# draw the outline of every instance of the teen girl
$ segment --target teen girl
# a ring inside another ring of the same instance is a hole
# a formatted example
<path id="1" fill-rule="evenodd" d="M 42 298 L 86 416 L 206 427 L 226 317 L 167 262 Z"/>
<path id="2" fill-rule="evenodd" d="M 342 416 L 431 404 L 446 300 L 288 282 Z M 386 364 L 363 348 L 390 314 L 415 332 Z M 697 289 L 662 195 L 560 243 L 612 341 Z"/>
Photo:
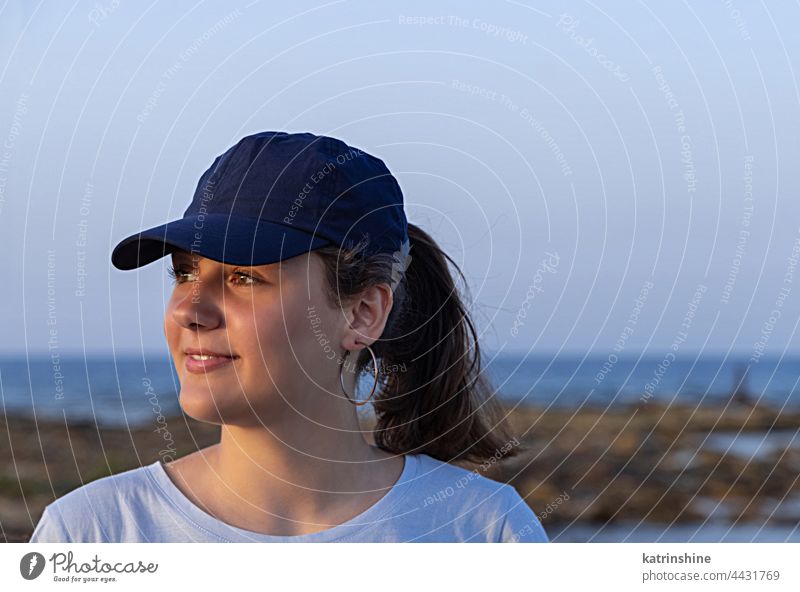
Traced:
<path id="1" fill-rule="evenodd" d="M 406 220 L 400 186 L 381 160 L 333 138 L 305 133 L 264 132 L 247 136 L 217 158 L 200 179 L 193 200 L 181 219 L 135 234 L 117 245 L 111 260 L 119 269 L 133 269 L 169 255 L 175 286 L 164 317 L 164 331 L 180 381 L 180 405 L 189 417 L 221 426 L 220 442 L 171 462 L 152 464 L 91 482 L 47 505 L 31 542 L 334 542 L 452 542 L 549 541 L 538 519 L 513 488 L 451 463 L 511 456 L 518 450 L 501 422 L 481 369 L 477 337 L 447 264 L 451 260 L 424 231 Z M 365 401 L 374 407 L 375 424 L 371 442 L 364 437 L 357 411 Z M 372 389 L 359 400 L 356 396 L 357 376 L 367 371 Z"/>

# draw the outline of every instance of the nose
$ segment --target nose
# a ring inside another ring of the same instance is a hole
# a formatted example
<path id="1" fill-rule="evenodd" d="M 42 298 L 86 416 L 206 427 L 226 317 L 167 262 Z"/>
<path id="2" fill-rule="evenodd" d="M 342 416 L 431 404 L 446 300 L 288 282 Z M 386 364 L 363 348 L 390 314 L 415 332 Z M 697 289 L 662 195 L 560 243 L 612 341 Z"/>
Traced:
<path id="1" fill-rule="evenodd" d="M 224 325 L 224 316 L 221 304 L 221 290 L 215 284 L 217 283 L 203 280 L 193 281 L 185 290 L 175 290 L 173 294 L 174 302 L 171 313 L 174 321 L 178 326 L 195 331 L 216 329 Z"/>

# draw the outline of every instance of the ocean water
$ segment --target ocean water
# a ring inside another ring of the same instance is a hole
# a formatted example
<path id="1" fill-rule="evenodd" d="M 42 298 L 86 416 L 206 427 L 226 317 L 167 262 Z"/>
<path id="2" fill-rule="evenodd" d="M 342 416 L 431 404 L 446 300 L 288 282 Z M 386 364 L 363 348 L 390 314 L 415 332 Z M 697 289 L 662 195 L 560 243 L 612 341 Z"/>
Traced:
<path id="1" fill-rule="evenodd" d="M 714 356 L 672 358 L 661 356 L 610 358 L 606 356 L 520 356 L 484 353 L 484 367 L 500 398 L 513 403 L 573 407 L 582 405 L 601 406 L 634 403 L 644 397 L 665 402 L 717 403 L 725 401 L 737 387 L 754 398 L 777 407 L 799 407 L 800 358 L 763 358 L 748 367 L 746 358 Z M 137 426 L 152 422 L 155 414 L 176 414 L 180 412 L 178 402 L 179 382 L 170 357 L 119 356 L 115 357 L 76 357 L 40 355 L 32 357 L 0 357 L 0 403 L 7 414 L 96 423 L 106 426 Z M 368 392 L 373 378 L 364 375 L 359 393 Z"/>
<path id="2" fill-rule="evenodd" d="M 86 422 L 109 427 L 135 427 L 151 424 L 159 413 L 166 416 L 180 413 L 177 394 L 180 387 L 178 377 L 169 358 L 123 356 L 125 357 L 75 357 L 62 355 L 56 358 L 48 356 L 0 358 L 0 402 L 7 415 L 32 417 L 73 422 Z"/>
<path id="3" fill-rule="evenodd" d="M 714 404 L 727 401 L 733 392 L 746 393 L 753 399 L 779 407 L 800 407 L 800 357 L 762 357 L 758 362 L 748 363 L 748 358 L 717 355 L 686 356 L 674 358 L 666 355 L 658 356 L 539 356 L 484 355 L 484 365 L 497 390 L 504 399 L 535 404 L 574 407 L 582 404 L 596 406 L 636 403 L 644 399 L 649 401 Z"/>

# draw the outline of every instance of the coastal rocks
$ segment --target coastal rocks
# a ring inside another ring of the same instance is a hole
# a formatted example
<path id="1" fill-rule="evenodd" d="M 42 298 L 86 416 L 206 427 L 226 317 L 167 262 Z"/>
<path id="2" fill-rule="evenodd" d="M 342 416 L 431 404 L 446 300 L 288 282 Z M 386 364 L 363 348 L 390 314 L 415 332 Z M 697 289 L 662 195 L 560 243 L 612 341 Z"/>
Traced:
<path id="1" fill-rule="evenodd" d="M 706 521 L 762 524 L 788 523 L 800 516 L 800 501 L 780 503 L 768 500 L 800 500 L 800 436 L 793 438 L 800 424 L 800 411 L 783 412 L 765 405 L 735 402 L 723 405 L 664 405 L 651 400 L 648 404 L 600 408 L 584 408 L 576 415 L 574 410 L 526 408 L 518 407 L 510 417 L 515 431 L 529 433 L 523 442 L 526 452 L 499 465 L 491 477 L 511 482 L 534 509 L 547 505 L 559 492 L 568 492 L 570 499 L 545 518 L 552 525 L 577 521 L 599 524 L 635 521 L 670 524 L 702 523 Z"/>

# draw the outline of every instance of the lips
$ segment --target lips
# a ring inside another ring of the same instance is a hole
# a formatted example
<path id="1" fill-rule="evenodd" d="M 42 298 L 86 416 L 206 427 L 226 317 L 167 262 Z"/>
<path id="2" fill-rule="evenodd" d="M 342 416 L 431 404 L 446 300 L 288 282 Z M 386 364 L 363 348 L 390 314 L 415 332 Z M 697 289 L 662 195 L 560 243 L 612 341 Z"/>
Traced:
<path id="1" fill-rule="evenodd" d="M 226 367 L 230 367 L 240 357 L 234 354 L 225 354 L 211 350 L 192 348 L 187 348 L 184 352 L 186 356 L 185 361 L 185 367 L 188 372 L 200 374 Z"/>
<path id="2" fill-rule="evenodd" d="M 199 348 L 188 348 L 183 352 L 188 356 L 207 356 L 216 357 L 237 358 L 236 354 L 227 354 L 208 349 Z"/>

